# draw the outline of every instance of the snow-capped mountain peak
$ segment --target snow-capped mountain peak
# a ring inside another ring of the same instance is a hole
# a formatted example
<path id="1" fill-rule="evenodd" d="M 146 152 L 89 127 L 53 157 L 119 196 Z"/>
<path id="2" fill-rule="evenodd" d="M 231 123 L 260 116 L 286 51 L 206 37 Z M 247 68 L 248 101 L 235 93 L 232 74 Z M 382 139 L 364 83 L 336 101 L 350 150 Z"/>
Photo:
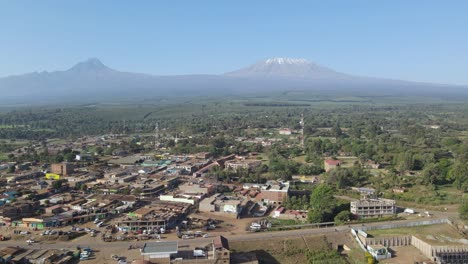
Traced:
<path id="1" fill-rule="evenodd" d="M 305 59 L 299 58 L 283 58 L 279 57 L 281 58 L 270 58 L 266 60 L 265 61 L 266 64 L 306 64 L 310 63 Z"/>
<path id="2" fill-rule="evenodd" d="M 249 77 L 266 77 L 270 78 L 274 77 L 285 78 L 318 79 L 341 78 L 345 78 L 346 75 L 335 71 L 326 67 L 315 64 L 303 58 L 291 58 L 275 57 L 260 61 L 250 66 L 232 72 L 226 73 L 227 75 Z"/>

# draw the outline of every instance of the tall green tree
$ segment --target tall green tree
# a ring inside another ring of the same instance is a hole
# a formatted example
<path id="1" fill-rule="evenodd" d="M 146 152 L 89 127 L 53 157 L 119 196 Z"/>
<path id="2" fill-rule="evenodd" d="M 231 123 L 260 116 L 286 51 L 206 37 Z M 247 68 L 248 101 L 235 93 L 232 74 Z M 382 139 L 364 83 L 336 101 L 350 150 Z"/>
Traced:
<path id="1" fill-rule="evenodd" d="M 340 127 L 340 126 L 339 122 L 336 122 L 334 126 L 333 126 L 331 130 L 332 136 L 337 137 L 335 138 L 341 137 L 343 133 Z"/>
<path id="2" fill-rule="evenodd" d="M 449 179 L 453 180 L 453 182 L 457 189 L 460 190 L 467 191 L 468 189 L 468 162 L 464 162 L 459 160 L 455 162 L 448 174 L 449 175 Z"/>
<path id="3" fill-rule="evenodd" d="M 323 184 L 319 184 L 313 189 L 310 199 L 310 208 L 308 218 L 310 222 L 322 222 L 331 220 L 334 210 L 336 206 L 336 200 L 333 195 L 333 189 L 329 185 Z"/>

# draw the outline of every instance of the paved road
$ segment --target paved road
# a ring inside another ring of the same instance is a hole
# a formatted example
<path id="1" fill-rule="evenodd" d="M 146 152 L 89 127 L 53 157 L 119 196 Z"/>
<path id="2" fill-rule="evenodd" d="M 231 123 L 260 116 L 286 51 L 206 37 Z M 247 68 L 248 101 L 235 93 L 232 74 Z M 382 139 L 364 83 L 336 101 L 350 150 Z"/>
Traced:
<path id="1" fill-rule="evenodd" d="M 364 226 L 369 227 L 383 227 L 395 223 L 415 223 L 424 220 L 444 219 L 444 217 L 436 217 L 432 218 L 409 220 L 389 221 L 364 224 L 357 224 L 349 226 L 342 226 L 322 228 L 302 229 L 284 231 L 264 232 L 260 232 L 236 235 L 225 235 L 231 241 L 239 241 L 262 240 L 285 237 L 298 237 L 306 235 L 313 235 L 340 232 L 349 232 L 351 228 L 359 229 Z M 4 241 L 0 243 L 1 246 L 20 246 L 33 249 L 55 249 L 66 248 L 73 249 L 77 247 L 77 246 L 88 247 L 95 249 L 104 248 L 114 248 L 117 252 L 121 250 L 127 250 L 129 245 L 143 245 L 144 242 L 125 241 L 121 242 L 104 242 L 97 238 L 95 241 L 91 242 L 81 243 L 78 241 L 57 241 L 50 243 L 44 242 L 28 245 L 22 241 Z M 178 240 L 180 246 L 188 245 L 191 246 L 212 241 L 212 238 L 196 238 L 198 239 L 182 240 Z M 171 240 L 162 240 L 166 242 Z"/>

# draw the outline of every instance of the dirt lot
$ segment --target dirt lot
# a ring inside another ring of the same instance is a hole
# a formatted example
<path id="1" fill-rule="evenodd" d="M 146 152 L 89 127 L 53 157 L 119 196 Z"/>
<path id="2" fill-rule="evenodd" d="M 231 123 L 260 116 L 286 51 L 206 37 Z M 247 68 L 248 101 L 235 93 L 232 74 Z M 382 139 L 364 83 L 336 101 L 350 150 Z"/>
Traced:
<path id="1" fill-rule="evenodd" d="M 416 248 L 412 246 L 405 246 L 403 247 L 392 247 L 390 250 L 392 254 L 393 258 L 386 260 L 382 260 L 378 262 L 384 264 L 404 264 L 418 262 L 428 262 L 431 260 L 426 257 Z"/>
<path id="2" fill-rule="evenodd" d="M 218 235 L 229 235 L 244 234 L 248 233 L 247 228 L 252 222 L 260 218 L 248 218 L 236 219 L 234 215 L 232 216 L 226 216 L 226 214 L 213 212 L 214 213 L 198 213 L 190 215 L 190 217 L 197 217 L 210 218 L 223 221 L 222 222 L 217 229 L 209 232 L 209 234 Z"/>

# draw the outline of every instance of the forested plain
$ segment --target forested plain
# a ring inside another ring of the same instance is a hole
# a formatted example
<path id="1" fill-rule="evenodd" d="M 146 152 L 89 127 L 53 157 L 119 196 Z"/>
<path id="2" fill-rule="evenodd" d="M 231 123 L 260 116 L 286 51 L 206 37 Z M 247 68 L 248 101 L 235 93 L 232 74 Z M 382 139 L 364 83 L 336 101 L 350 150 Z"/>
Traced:
<path id="1" fill-rule="evenodd" d="M 132 153 L 145 153 L 155 151 L 153 142 L 156 129 L 161 148 L 166 152 L 182 154 L 208 151 L 217 156 L 258 152 L 263 165 L 251 171 L 238 171 L 214 170 L 209 173 L 220 181 L 263 182 L 270 179 L 291 180 L 294 175 L 318 175 L 323 183 L 312 187 L 299 184 L 293 185 L 293 189 L 311 191 L 303 196 L 293 197 L 285 202 L 285 206 L 294 209 L 310 209 L 309 220 L 315 222 L 331 220 L 345 221 L 350 217 L 331 194 L 352 195 L 348 188 L 365 186 L 375 188 L 379 196 L 395 199 L 402 202 L 427 206 L 461 205 L 462 218 L 468 214 L 463 197 L 468 188 L 468 106 L 465 102 L 400 98 L 380 98 L 346 97 L 327 98 L 282 95 L 273 97 L 260 97 L 192 98 L 177 101 L 161 100 L 153 101 L 79 105 L 5 108 L 0 114 L 0 158 L 6 161 L 25 161 L 32 160 L 54 162 L 73 158 L 71 150 L 67 149 L 55 155 L 39 152 L 28 147 L 34 144 L 46 145 L 51 139 L 74 140 L 80 137 L 114 134 L 129 135 L 127 144 L 92 151 L 100 155 L 111 154 L 113 149 L 124 148 Z M 349 165 L 324 173 L 323 162 L 325 158 L 340 159 L 348 156 Z M 301 145 L 300 135 L 286 136 L 278 135 L 278 128 L 291 128 L 299 133 L 301 114 L 304 119 L 304 145 Z M 270 146 L 239 140 L 251 138 L 278 139 Z M 380 164 L 384 169 L 371 169 L 365 166 L 370 162 Z M 19 154 L 12 152 L 20 145 L 27 148 Z M 325 199 L 330 203 L 319 203 L 322 208 L 316 208 L 316 201 Z M 392 192 L 395 188 L 408 190 L 403 193 Z"/>

